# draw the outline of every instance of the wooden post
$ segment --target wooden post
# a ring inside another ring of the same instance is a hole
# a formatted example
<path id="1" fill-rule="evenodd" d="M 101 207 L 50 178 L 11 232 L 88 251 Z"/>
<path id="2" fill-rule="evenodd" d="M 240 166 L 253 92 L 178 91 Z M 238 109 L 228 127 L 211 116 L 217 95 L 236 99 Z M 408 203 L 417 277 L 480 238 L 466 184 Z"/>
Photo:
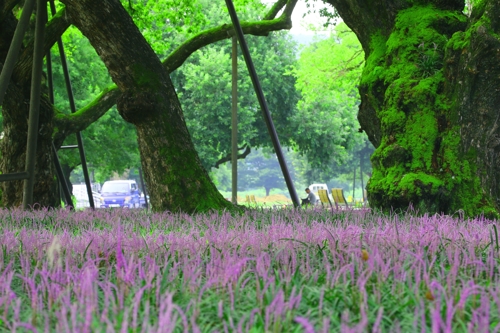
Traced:
<path id="1" fill-rule="evenodd" d="M 353 202 L 353 208 L 355 204 L 355 181 L 356 169 L 357 169 L 354 165 L 353 180 L 353 196 L 352 194 Z M 354 161 L 355 154 L 354 150 L 353 153 L 353 159 Z"/>
<path id="2" fill-rule="evenodd" d="M 363 204 L 365 204 L 366 203 L 365 192 L 363 178 L 362 164 L 363 160 L 363 155 L 360 150 L 360 160 L 359 158 L 360 164 L 360 177 L 362 192 Z"/>
<path id="3" fill-rule="evenodd" d="M 232 203 L 237 205 L 237 158 L 238 152 L 237 139 L 238 141 L 237 132 L 237 38 L 235 34 L 232 38 L 232 151 L 231 155 L 232 171 Z"/>

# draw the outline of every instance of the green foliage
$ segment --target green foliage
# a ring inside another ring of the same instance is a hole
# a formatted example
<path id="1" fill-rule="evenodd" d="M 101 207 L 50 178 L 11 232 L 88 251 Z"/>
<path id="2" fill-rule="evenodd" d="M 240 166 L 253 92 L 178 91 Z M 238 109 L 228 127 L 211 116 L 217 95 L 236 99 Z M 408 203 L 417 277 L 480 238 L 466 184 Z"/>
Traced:
<path id="1" fill-rule="evenodd" d="M 439 51 L 437 44 L 433 43 L 431 47 L 426 47 L 425 42 L 418 46 L 420 56 L 419 60 L 417 64 L 421 72 L 422 77 L 425 78 L 433 75 L 437 73 L 441 69 L 442 65 L 442 56 Z"/>
<path id="2" fill-rule="evenodd" d="M 207 171 L 222 157 L 231 152 L 231 40 L 227 39 L 208 46 L 194 54 L 177 70 L 171 76 L 178 93 L 182 106 L 187 125 L 198 153 Z M 254 64 L 278 133 L 282 144 L 289 144 L 291 135 L 289 118 L 295 111 L 298 96 L 294 87 L 295 78 L 284 74 L 296 62 L 296 46 L 287 32 L 276 32 L 266 37 L 246 36 Z M 247 145 L 254 147 L 271 147 L 271 141 L 243 58 L 240 54 L 238 58 L 238 142 L 239 148 Z M 220 5 L 206 2 L 204 9 L 209 20 L 218 24 L 228 20 L 228 15 Z M 259 12 L 248 7 L 241 19 L 259 17 Z M 261 2 L 255 1 L 251 3 L 263 13 Z"/>
<path id="3" fill-rule="evenodd" d="M 359 102 L 359 95 L 357 87 L 361 75 L 364 53 L 355 35 L 343 22 L 335 28 L 329 38 L 317 41 L 302 51 L 297 65 L 292 72 L 297 78 L 296 88 L 300 91 L 301 98 L 298 104 L 298 111 L 291 117 L 292 127 L 296 134 L 293 138 L 295 144 L 300 152 L 305 155 L 313 170 L 320 170 L 323 175 L 313 171 L 308 178 L 318 178 L 329 179 L 337 172 L 340 164 L 350 164 L 352 150 L 357 151 L 365 144 L 366 136 L 358 133 L 359 124 L 356 118 Z"/>
<path id="4" fill-rule="evenodd" d="M 187 34 L 199 31 L 201 26 L 207 23 L 206 19 L 202 13 L 201 8 L 200 1 L 196 0 L 122 0 L 123 5 L 127 10 L 140 30 L 155 52 L 161 57 L 165 57 L 175 41 L 175 36 L 181 34 Z"/>
<path id="5" fill-rule="evenodd" d="M 279 162 L 275 153 L 268 149 L 261 149 L 252 152 L 246 159 L 238 161 L 238 190 L 253 189 L 260 187 L 263 187 L 266 191 L 266 195 L 267 197 L 272 189 L 281 189 L 286 190 L 287 188 Z M 292 180 L 296 181 L 299 176 L 296 171 L 290 158 L 293 152 L 288 154 L 284 152 L 288 167 Z"/>
<path id="6" fill-rule="evenodd" d="M 207 47 L 191 56 L 185 65 L 171 75 L 179 95 L 187 124 L 200 157 L 205 167 L 209 170 L 219 158 L 230 152 L 231 71 L 231 41 L 226 40 Z M 123 2 L 136 23 L 159 56 L 163 57 L 187 39 L 203 29 L 230 22 L 227 10 L 223 4 L 206 1 L 188 1 L 139 1 Z M 286 118 L 295 108 L 297 97 L 294 87 L 295 81 L 293 77 L 282 75 L 295 60 L 295 46 L 286 33 L 277 33 L 267 37 L 249 37 L 248 42 L 279 133 L 284 143 L 288 142 Z M 88 162 L 99 181 L 110 176 L 113 171 L 120 173 L 139 164 L 135 131 L 131 125 L 124 122 L 114 108 L 83 133 Z M 94 99 L 101 90 L 110 85 L 109 75 L 94 50 L 77 29 L 71 27 L 63 36 L 70 68 L 77 108 L 81 108 Z M 243 59 L 239 58 L 239 107 L 240 145 L 248 144 L 254 147 L 271 145 Z M 236 5 L 242 19 L 260 19 L 266 8 L 258 1 L 238 1 Z M 69 112 L 60 63 L 55 58 L 56 106 L 60 109 Z M 60 151 L 62 162 L 73 167 L 79 164 L 79 154 L 75 151 Z M 189 18 L 178 17 L 179 10 L 189 14 Z M 75 144 L 75 138 L 69 137 L 64 144 Z"/>
<path id="7" fill-rule="evenodd" d="M 71 80 L 72 88 L 75 100 L 75 105 L 77 110 L 92 102 L 104 89 L 112 84 L 106 68 L 91 45 L 88 41 L 77 28 L 70 26 L 61 37 L 63 42 Z M 51 49 L 51 54 L 53 69 L 53 76 L 55 95 L 55 106 L 64 113 L 70 113 L 70 107 L 65 84 L 61 62 L 57 45 Z"/>
<path id="8" fill-rule="evenodd" d="M 284 195 L 288 196 L 288 191 L 284 180 L 283 175 L 275 154 L 271 149 L 267 148 L 254 150 L 244 159 L 238 160 L 238 195 L 253 194 L 262 197 L 266 195 L 266 186 L 269 191 L 274 188 L 277 192 L 282 191 Z M 291 175 L 294 185 L 298 189 L 305 188 L 309 183 L 305 176 L 309 166 L 306 160 L 293 150 L 284 148 L 283 151 L 287 164 L 288 169 Z M 231 196 L 232 174 L 231 163 L 224 163 L 216 169 L 213 167 L 210 174 L 216 185 L 220 192 L 230 192 L 227 196 Z"/>
<path id="9" fill-rule="evenodd" d="M 230 23 L 230 19 L 224 2 L 216 2 L 205 0 L 121 0 L 123 4 L 146 39 L 153 49 L 162 60 L 176 47 L 191 37 L 203 30 L 212 27 L 225 23 Z M 240 19 L 248 17 L 247 11 L 255 14 L 256 11 L 262 12 L 265 8 L 259 1 L 251 0 L 236 0 L 234 4 L 239 15 Z"/>

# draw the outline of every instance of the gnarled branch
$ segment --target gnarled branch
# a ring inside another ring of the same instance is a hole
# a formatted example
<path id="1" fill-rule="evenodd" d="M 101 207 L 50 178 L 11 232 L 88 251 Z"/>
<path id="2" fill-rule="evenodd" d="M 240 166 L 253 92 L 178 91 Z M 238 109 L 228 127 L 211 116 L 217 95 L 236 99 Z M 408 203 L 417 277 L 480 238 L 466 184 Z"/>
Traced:
<path id="1" fill-rule="evenodd" d="M 231 152 L 224 157 L 220 159 L 216 162 L 214 167 L 218 169 L 220 165 L 226 162 L 231 161 L 232 157 L 232 156 Z M 237 159 L 243 159 L 251 153 L 251 147 L 248 145 L 244 146 L 246 147 L 238 148 L 239 150 L 245 148 L 245 151 L 242 153 L 237 155 Z"/>
<path id="2" fill-rule="evenodd" d="M 65 114 L 60 112 L 56 113 L 54 119 L 55 127 L 60 130 L 54 134 L 54 141 L 56 148 L 59 148 L 62 144 L 65 138 L 69 135 L 83 130 L 102 116 L 114 105 L 115 105 L 118 98 L 121 94 L 117 86 L 113 86 L 110 88 L 106 88 L 95 100 L 85 107 L 72 114 Z"/>
<path id="3" fill-rule="evenodd" d="M 288 0 L 278 0 L 271 8 L 269 12 L 264 16 L 263 20 L 270 20 L 274 19 L 281 9 L 287 4 Z"/>
<path id="4" fill-rule="evenodd" d="M 225 24 L 216 28 L 205 30 L 196 35 L 181 45 L 168 56 L 163 62 L 164 67 L 170 73 L 180 67 L 189 56 L 199 49 L 215 42 L 231 37 L 234 30 L 232 24 Z M 241 22 L 242 29 L 245 34 L 260 35 L 265 35 L 272 31 L 288 29 L 292 27 L 291 15 L 298 0 L 288 0 L 283 14 L 278 19 L 265 19 L 260 21 L 246 22 Z M 269 13 L 264 17 L 273 17 L 283 6 L 284 1 L 279 0 L 271 9 Z"/>

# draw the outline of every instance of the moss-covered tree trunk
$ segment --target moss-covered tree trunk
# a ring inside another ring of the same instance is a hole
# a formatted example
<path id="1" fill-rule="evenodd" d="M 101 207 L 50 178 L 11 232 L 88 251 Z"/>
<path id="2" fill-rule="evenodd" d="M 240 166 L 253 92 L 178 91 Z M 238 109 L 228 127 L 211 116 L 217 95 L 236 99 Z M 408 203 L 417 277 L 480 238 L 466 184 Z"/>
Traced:
<path id="1" fill-rule="evenodd" d="M 366 63 L 360 85 L 361 102 L 358 117 L 362 127 L 376 148 L 372 156 L 373 174 L 367 186 L 368 194 L 371 205 L 387 210 L 413 206 L 421 211 L 453 213 L 462 209 L 467 215 L 487 214 L 496 215 L 500 207 L 500 158 L 500 125 L 498 107 L 500 103 L 500 0 L 485 0 L 476 6 L 470 17 L 462 13 L 465 3 L 457 0 L 407 1 L 328 0 L 357 35 L 365 52 Z"/>
<path id="2" fill-rule="evenodd" d="M 64 0 L 69 15 L 74 23 L 89 40 L 107 67 L 112 79 L 123 93 L 117 104 L 118 109 L 123 118 L 136 126 L 143 171 L 148 187 L 153 210 L 163 210 L 193 212 L 233 207 L 219 193 L 201 164 L 193 145 L 184 120 L 180 104 L 168 74 L 158 58 L 118 0 Z"/>

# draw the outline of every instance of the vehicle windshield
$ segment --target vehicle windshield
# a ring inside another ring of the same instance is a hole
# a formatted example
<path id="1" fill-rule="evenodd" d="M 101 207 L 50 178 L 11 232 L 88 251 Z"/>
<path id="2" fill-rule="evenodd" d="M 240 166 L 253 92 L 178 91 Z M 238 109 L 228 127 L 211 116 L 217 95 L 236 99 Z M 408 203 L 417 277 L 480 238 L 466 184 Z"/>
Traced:
<path id="1" fill-rule="evenodd" d="M 128 193 L 129 191 L 129 184 L 127 183 L 105 183 L 102 188 L 102 193 Z"/>

